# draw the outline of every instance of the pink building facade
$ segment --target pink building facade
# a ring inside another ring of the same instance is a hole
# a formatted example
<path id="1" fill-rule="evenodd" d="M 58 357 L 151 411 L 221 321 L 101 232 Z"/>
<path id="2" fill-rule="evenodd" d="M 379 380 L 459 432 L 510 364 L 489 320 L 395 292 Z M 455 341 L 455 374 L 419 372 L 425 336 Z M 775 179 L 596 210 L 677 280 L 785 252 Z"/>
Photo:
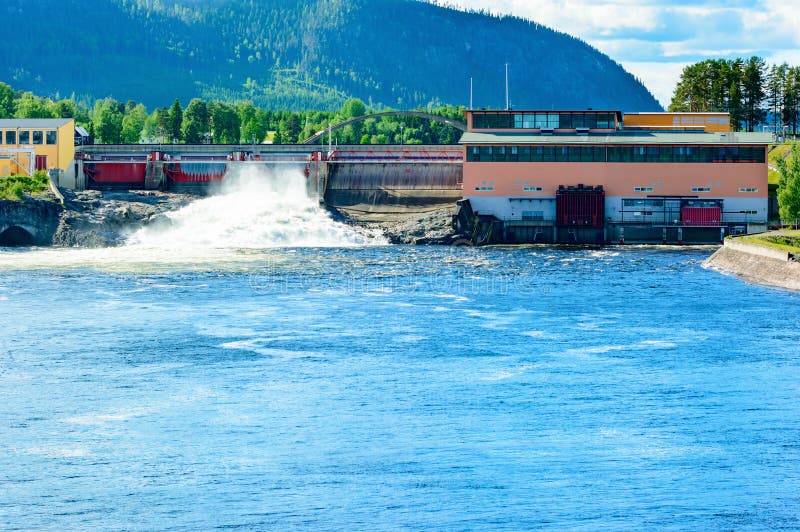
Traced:
<path id="1" fill-rule="evenodd" d="M 537 112 L 501 111 L 466 111 L 468 130 L 461 139 L 464 150 L 463 195 L 477 214 L 493 216 L 510 228 L 512 241 L 559 241 L 592 242 L 626 240 L 649 241 L 717 241 L 725 234 L 760 230 L 768 219 L 767 146 L 772 140 L 771 134 L 753 133 L 710 132 L 696 128 L 624 130 L 621 113 L 606 111 Z M 588 202 L 576 198 L 589 194 L 595 199 Z M 588 221 L 602 219 L 603 224 Z"/>

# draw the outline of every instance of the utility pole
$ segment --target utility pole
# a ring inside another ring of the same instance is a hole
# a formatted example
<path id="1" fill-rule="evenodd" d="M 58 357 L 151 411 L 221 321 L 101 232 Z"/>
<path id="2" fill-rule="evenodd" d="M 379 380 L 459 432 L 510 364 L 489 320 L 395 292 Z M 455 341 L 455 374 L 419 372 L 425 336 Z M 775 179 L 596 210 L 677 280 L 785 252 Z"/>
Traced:
<path id="1" fill-rule="evenodd" d="M 473 108 L 473 79 L 474 78 L 470 77 L 470 100 L 469 109 L 472 110 Z"/>
<path id="2" fill-rule="evenodd" d="M 505 63 L 505 84 L 506 106 L 506 111 L 510 110 L 509 99 L 509 92 L 508 71 L 508 63 Z"/>

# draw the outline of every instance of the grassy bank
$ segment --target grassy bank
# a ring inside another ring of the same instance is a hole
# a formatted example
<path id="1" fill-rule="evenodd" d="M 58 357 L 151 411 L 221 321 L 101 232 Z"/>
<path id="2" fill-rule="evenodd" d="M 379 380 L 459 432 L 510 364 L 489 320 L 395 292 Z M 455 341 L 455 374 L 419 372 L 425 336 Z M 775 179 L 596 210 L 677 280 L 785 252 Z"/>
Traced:
<path id="1" fill-rule="evenodd" d="M 37 171 L 31 177 L 25 176 L 0 177 L 0 200 L 10 200 L 17 201 L 26 196 L 35 197 L 46 195 L 49 190 L 49 179 L 47 175 L 44 171 Z"/>
<path id="2" fill-rule="evenodd" d="M 800 254 L 800 230 L 783 230 L 755 235 L 741 237 L 740 240 L 750 243 L 774 248 L 790 252 L 796 254 Z"/>
<path id="3" fill-rule="evenodd" d="M 787 163 L 792 159 L 789 154 L 791 150 L 791 146 L 796 142 L 791 140 L 790 142 L 786 142 L 775 147 L 769 154 L 768 159 L 769 168 L 768 173 L 769 184 L 773 185 L 777 185 L 779 181 L 779 172 L 776 170 L 771 169 L 773 168 L 777 168 L 777 160 L 786 159 Z"/>

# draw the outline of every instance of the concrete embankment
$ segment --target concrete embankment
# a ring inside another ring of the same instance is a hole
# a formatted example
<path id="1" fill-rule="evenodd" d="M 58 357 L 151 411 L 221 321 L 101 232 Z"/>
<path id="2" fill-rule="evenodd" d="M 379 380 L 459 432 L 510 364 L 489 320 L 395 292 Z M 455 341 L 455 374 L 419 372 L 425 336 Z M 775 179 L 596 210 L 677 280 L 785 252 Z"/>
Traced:
<path id="1" fill-rule="evenodd" d="M 725 239 L 725 244 L 704 263 L 707 267 L 736 275 L 750 282 L 758 284 L 793 290 L 800 290 L 800 264 L 787 251 L 742 241 L 734 238 Z"/>

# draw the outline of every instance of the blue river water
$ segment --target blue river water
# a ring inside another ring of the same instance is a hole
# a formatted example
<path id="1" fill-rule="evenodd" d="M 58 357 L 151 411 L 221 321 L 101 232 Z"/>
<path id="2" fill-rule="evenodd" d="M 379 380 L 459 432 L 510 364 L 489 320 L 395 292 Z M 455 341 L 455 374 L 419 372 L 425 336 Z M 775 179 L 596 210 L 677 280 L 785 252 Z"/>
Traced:
<path id="1" fill-rule="evenodd" d="M 241 528 L 249 530 L 524 529 L 800 529 L 800 295 L 751 285 L 701 266 L 712 249 L 609 248 L 605 249 L 373 247 L 241 251 L 232 259 L 163 264 L 62 258 L 81 252 L 0 251 L 0 530 L 124 530 Z"/>

